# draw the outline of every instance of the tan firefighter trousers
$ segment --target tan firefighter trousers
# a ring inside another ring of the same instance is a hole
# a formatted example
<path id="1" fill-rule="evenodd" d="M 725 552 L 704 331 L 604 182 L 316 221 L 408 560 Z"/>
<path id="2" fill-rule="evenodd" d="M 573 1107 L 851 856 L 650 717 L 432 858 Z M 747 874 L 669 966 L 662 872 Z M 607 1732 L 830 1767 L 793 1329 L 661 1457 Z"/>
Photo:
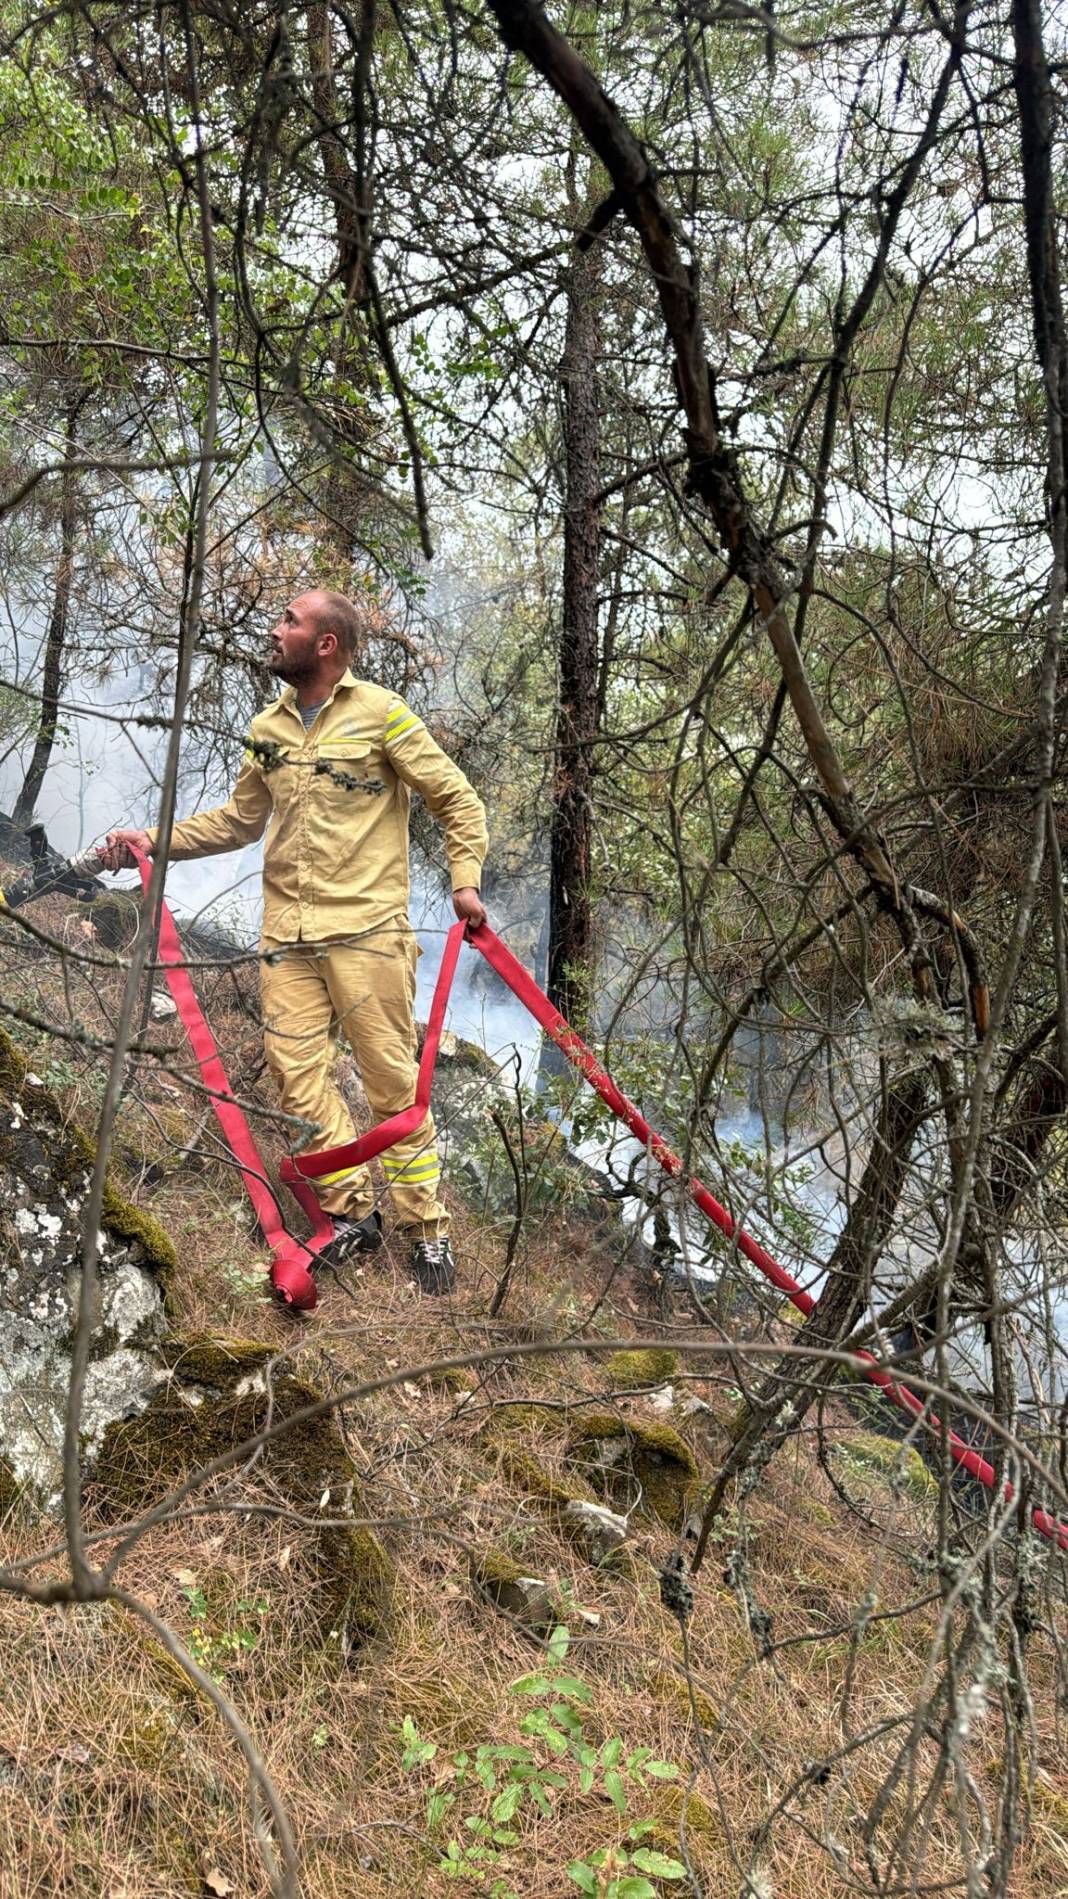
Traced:
<path id="1" fill-rule="evenodd" d="M 265 1053 L 280 1090 L 283 1111 L 317 1123 L 321 1131 L 305 1144 L 305 1152 L 332 1148 L 355 1138 L 354 1124 L 334 1079 L 337 1038 L 343 1033 L 353 1052 L 375 1124 L 411 1105 L 415 1097 L 417 1071 L 413 1014 L 418 946 L 408 923 L 401 918 L 368 933 L 366 938 L 298 944 L 267 950 L 262 964 L 261 985 Z M 398 1224 L 430 1238 L 447 1234 L 449 1217 L 437 1194 L 441 1171 L 430 1114 L 415 1132 L 382 1153 L 382 1164 Z M 368 1167 L 361 1165 L 320 1177 L 312 1183 L 326 1211 L 358 1220 L 368 1213 L 375 1201 Z"/>

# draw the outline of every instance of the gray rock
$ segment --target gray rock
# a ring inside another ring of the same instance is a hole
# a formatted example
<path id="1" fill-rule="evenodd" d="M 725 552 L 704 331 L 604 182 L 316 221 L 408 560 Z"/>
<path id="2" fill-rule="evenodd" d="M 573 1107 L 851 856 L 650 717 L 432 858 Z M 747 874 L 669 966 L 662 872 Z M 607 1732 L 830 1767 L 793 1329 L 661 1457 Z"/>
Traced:
<path id="1" fill-rule="evenodd" d="M 496 1551 L 487 1550 L 472 1560 L 471 1570 L 473 1583 L 478 1593 L 509 1617 L 537 1633 L 546 1633 L 560 1620 L 561 1610 L 548 1584 L 544 1579 L 524 1574 L 518 1564 Z"/>
<path id="2" fill-rule="evenodd" d="M 71 1363 L 71 1344 L 79 1294 L 82 1215 L 89 1187 L 92 1151 L 87 1139 L 66 1122 L 50 1091 L 0 1035 L 0 1455 L 17 1487 L 30 1489 L 47 1507 L 55 1507 L 61 1486 L 61 1455 Z M 101 1235 L 98 1304 L 82 1422 L 83 1447 L 89 1463 L 109 1423 L 142 1409 L 165 1376 L 151 1350 L 165 1329 L 161 1275 L 174 1258 L 163 1232 L 109 1190 Z"/>
<path id="3" fill-rule="evenodd" d="M 578 1526 L 590 1558 L 594 1563 L 600 1563 L 615 1549 L 625 1541 L 629 1530 L 628 1520 L 605 1507 L 582 1499 L 574 1499 L 565 1506 L 564 1515 Z"/>

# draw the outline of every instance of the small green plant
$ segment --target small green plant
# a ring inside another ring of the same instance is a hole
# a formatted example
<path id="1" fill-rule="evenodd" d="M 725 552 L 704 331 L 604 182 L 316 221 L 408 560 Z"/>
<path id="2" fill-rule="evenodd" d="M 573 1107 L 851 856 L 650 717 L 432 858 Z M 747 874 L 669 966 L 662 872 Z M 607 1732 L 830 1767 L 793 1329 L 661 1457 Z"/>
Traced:
<path id="1" fill-rule="evenodd" d="M 673 1763 L 656 1759 L 648 1746 L 628 1750 L 618 1735 L 595 1745 L 587 1736 L 581 1711 L 592 1697 L 588 1685 L 563 1669 L 570 1641 L 568 1628 L 559 1626 L 547 1641 L 549 1666 L 512 1683 L 509 1692 L 517 1704 L 516 1740 L 459 1751 L 439 1761 L 437 1744 L 422 1737 L 412 1717 L 405 1715 L 400 1730 L 402 1768 L 413 1776 L 434 1768 L 434 1783 L 425 1796 L 426 1830 L 440 1841 L 439 1868 L 445 1875 L 487 1885 L 488 1899 L 519 1899 L 510 1877 L 510 1851 L 521 1839 L 513 1824 L 530 1805 L 547 1818 L 567 1794 L 606 1796 L 621 1823 L 628 1820 L 632 1793 L 654 1781 L 676 1780 L 680 1769 Z M 684 1879 L 687 1871 L 678 1861 L 640 1844 L 655 1822 L 633 1819 L 617 1840 L 567 1868 L 579 1890 L 600 1899 L 657 1899 L 659 1888 L 651 1881 Z M 453 1834 L 444 1823 L 461 1819 Z"/>
<path id="2" fill-rule="evenodd" d="M 229 1290 L 240 1297 L 249 1298 L 260 1296 L 266 1300 L 271 1296 L 269 1280 L 262 1268 L 246 1270 L 231 1262 L 222 1267 L 221 1276 Z"/>
<path id="3" fill-rule="evenodd" d="M 189 1653 L 200 1667 L 218 1683 L 224 1682 L 228 1667 L 258 1646 L 261 1619 L 268 1613 L 269 1605 L 266 1599 L 241 1598 L 233 1606 L 234 1616 L 242 1618 L 223 1627 L 212 1626 L 213 1612 L 202 1588 L 196 1584 L 182 1588 L 192 1621 L 188 1642 Z"/>
<path id="4" fill-rule="evenodd" d="M 629 1827 L 621 1845 L 597 1850 L 584 1860 L 575 1860 L 569 1863 L 568 1874 L 582 1893 L 593 1899 L 657 1899 L 658 1890 L 653 1880 L 678 1881 L 687 1877 L 686 1868 L 677 1859 L 639 1843 L 653 1830 L 654 1823 L 646 1820 Z"/>

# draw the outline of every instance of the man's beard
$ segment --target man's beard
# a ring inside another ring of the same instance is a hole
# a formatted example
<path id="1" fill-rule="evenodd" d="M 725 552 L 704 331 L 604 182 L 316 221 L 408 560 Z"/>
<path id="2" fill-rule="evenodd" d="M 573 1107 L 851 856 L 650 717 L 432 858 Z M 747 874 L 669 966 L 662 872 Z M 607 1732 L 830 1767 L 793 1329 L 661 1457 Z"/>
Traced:
<path id="1" fill-rule="evenodd" d="M 299 685 L 314 677 L 317 669 L 315 659 L 311 656 L 291 656 L 287 659 L 280 652 L 272 655 L 268 661 L 268 670 L 284 682 L 291 685 Z"/>

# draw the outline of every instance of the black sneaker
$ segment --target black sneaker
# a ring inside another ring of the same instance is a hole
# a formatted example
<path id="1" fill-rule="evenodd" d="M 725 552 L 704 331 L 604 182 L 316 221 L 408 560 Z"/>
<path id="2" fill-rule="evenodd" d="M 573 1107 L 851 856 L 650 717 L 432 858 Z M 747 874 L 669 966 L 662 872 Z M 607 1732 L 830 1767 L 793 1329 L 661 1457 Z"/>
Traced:
<path id="1" fill-rule="evenodd" d="M 317 1256 L 317 1263 L 338 1267 L 355 1256 L 376 1251 L 383 1243 L 382 1216 L 375 1208 L 359 1222 L 338 1216 L 334 1220 L 334 1236 Z"/>
<path id="2" fill-rule="evenodd" d="M 432 1295 L 443 1295 L 452 1292 L 455 1276 L 455 1263 L 448 1238 L 419 1239 L 413 1243 L 410 1258 L 411 1272 L 423 1292 Z"/>

